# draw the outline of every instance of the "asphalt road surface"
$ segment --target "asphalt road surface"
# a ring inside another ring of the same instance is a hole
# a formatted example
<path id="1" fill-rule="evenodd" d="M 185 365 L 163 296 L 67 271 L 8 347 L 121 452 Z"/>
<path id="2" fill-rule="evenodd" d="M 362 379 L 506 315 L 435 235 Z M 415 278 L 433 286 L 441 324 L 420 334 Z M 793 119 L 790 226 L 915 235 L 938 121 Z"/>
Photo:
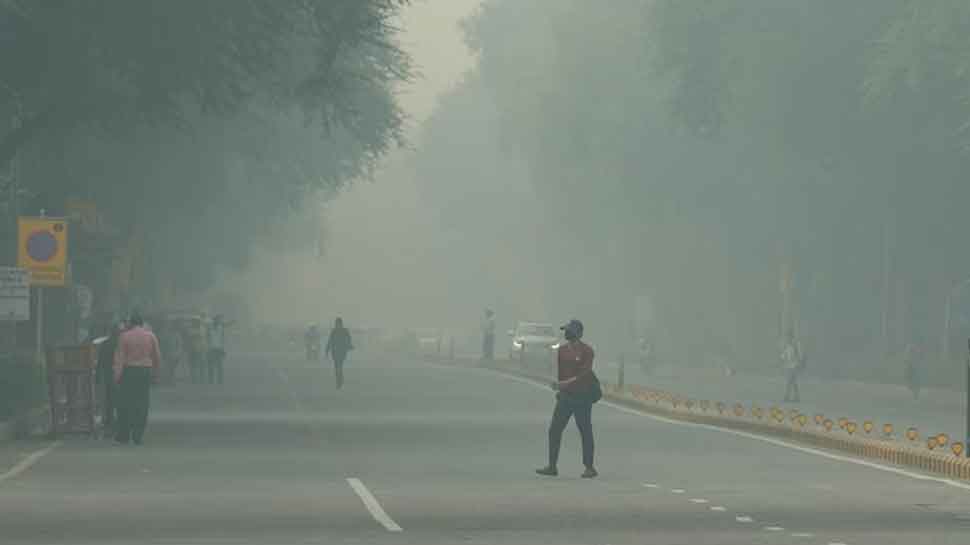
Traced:
<path id="1" fill-rule="evenodd" d="M 4 544 L 428 544 L 683 545 L 730 544 L 965 545 L 970 543 L 970 487 L 838 459 L 733 434 L 666 422 L 601 403 L 594 409 L 600 479 L 582 481 L 578 435 L 573 425 L 567 430 L 558 479 L 540 478 L 532 472 L 545 462 L 545 436 L 553 394 L 535 385 L 480 370 L 442 367 L 416 362 L 358 358 L 348 364 L 346 388 L 336 392 L 329 367 L 303 362 L 295 355 L 234 355 L 227 361 L 227 384 L 217 387 L 184 385 L 156 391 L 146 446 L 119 447 L 105 441 L 71 438 L 46 451 L 42 442 L 0 444 L 0 542 Z"/>

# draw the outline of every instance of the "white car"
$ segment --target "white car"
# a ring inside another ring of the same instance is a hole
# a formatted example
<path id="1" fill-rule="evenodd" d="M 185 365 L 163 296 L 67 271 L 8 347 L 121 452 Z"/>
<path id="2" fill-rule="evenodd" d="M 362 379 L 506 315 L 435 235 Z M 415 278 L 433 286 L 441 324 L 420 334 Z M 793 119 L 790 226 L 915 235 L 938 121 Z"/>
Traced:
<path id="1" fill-rule="evenodd" d="M 561 341 L 558 328 L 552 324 L 533 322 L 519 322 L 514 330 L 509 332 L 512 338 L 509 356 L 511 360 L 524 360 L 528 358 L 549 356 L 558 346 Z"/>
<path id="2" fill-rule="evenodd" d="M 419 353 L 423 356 L 430 356 L 439 355 L 442 350 L 442 334 L 440 330 L 431 328 L 424 328 L 416 330 L 415 334 L 417 338 Z"/>

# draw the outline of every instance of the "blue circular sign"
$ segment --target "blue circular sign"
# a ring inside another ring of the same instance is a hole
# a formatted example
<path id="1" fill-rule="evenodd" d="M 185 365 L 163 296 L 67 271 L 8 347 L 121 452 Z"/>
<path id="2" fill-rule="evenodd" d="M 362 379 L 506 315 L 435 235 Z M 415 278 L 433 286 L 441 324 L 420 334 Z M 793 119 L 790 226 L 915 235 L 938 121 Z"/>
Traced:
<path id="1" fill-rule="evenodd" d="M 57 254 L 58 248 L 58 242 L 54 235 L 47 231 L 36 231 L 28 236 L 26 243 L 26 248 L 28 256 L 33 260 L 37 262 L 45 262 L 49 261 Z"/>

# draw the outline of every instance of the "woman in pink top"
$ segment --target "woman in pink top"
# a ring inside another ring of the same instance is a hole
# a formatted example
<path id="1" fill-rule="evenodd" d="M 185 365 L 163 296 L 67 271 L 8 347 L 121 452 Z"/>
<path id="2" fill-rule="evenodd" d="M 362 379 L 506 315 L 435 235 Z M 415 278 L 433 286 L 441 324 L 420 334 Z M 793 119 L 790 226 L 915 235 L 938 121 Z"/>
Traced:
<path id="1" fill-rule="evenodd" d="M 117 404 L 118 417 L 115 441 L 120 444 L 127 444 L 131 439 L 137 445 L 141 445 L 148 418 L 151 383 L 158 381 L 161 359 L 158 342 L 154 334 L 144 326 L 144 320 L 138 312 L 133 312 L 129 322 L 131 327 L 120 336 L 114 358 L 114 381 L 120 386 Z"/>

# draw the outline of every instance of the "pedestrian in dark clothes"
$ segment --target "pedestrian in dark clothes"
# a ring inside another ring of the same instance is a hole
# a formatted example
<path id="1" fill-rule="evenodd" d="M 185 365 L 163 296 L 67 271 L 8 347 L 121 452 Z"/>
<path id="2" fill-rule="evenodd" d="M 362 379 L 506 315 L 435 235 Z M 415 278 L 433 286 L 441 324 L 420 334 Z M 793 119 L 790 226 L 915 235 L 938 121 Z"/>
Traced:
<path id="1" fill-rule="evenodd" d="M 344 327 L 342 318 L 337 317 L 335 321 L 335 325 L 331 331 L 326 346 L 325 355 L 331 357 L 334 364 L 336 384 L 337 389 L 343 388 L 344 380 L 344 374 L 343 369 L 344 363 L 349 352 L 354 348 L 349 330 Z"/>
<path id="2" fill-rule="evenodd" d="M 581 340 L 584 330 L 583 324 L 577 320 L 572 320 L 562 328 L 566 341 L 558 346 L 558 382 L 554 384 L 558 390 L 555 408 L 548 432 L 549 462 L 547 466 L 536 471 L 539 475 L 550 476 L 558 476 L 558 460 L 563 432 L 571 417 L 575 419 L 582 441 L 582 457 L 585 468 L 582 478 L 594 478 L 599 475 L 594 466 L 594 440 L 591 417 L 592 406 L 602 395 L 600 384 L 593 370 L 594 350 Z"/>

